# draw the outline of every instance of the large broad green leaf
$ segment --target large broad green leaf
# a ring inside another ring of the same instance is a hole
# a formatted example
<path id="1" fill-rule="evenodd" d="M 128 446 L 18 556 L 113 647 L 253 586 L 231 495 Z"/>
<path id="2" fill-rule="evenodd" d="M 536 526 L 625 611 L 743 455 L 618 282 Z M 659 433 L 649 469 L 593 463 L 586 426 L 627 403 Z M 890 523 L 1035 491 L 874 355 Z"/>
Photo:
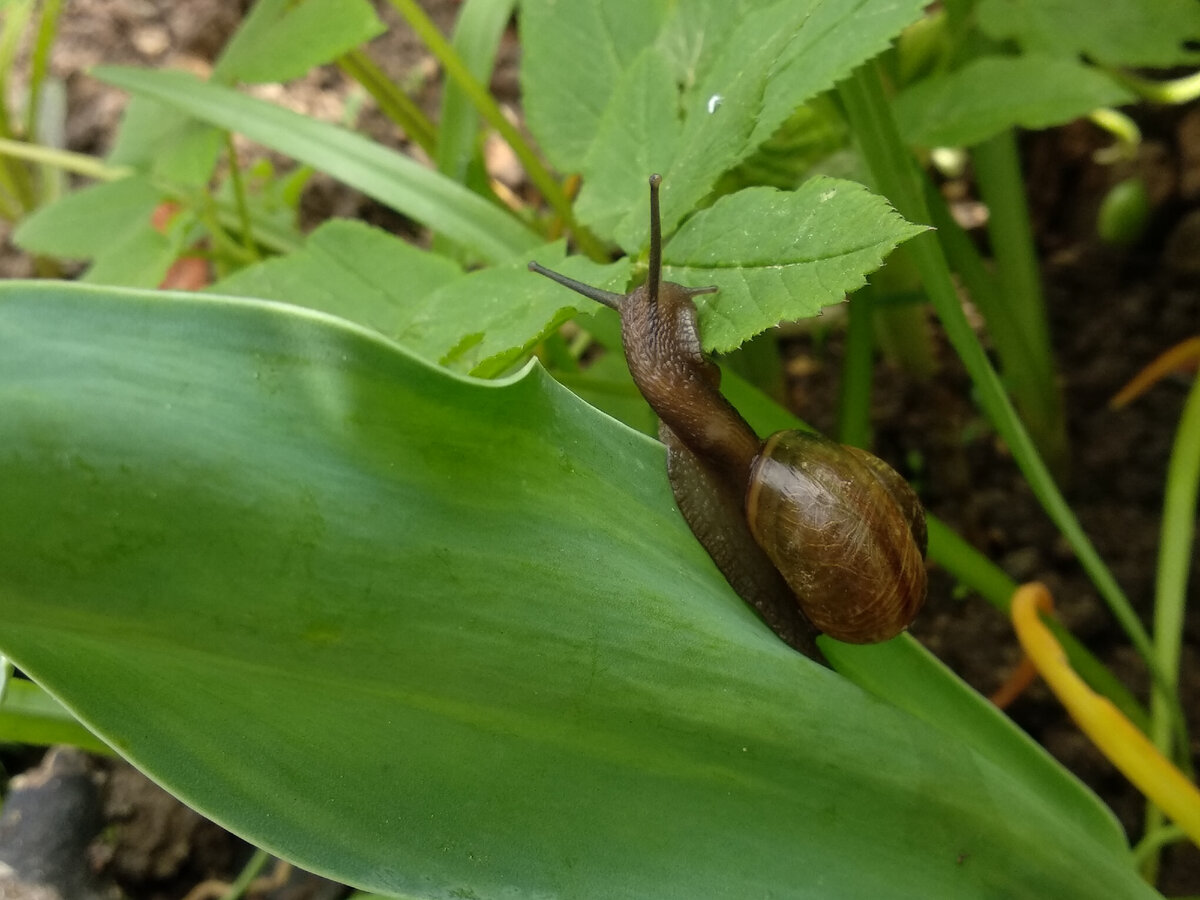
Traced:
<path id="1" fill-rule="evenodd" d="M 1031 749 L 992 718 L 988 754 L 975 749 L 974 730 L 941 726 L 967 693 L 909 714 L 784 647 L 730 592 L 677 516 L 663 478 L 661 447 L 580 403 L 535 367 L 505 383 L 480 383 L 425 366 L 379 336 L 318 313 L 264 302 L 10 282 L 0 286 L 0 649 L 108 742 L 191 805 L 270 850 L 366 889 L 425 897 L 992 897 L 1131 898 L 1156 896 L 1137 878 L 1113 821 L 1061 772 L 1057 791 L 1026 775 Z M 885 684 L 894 670 L 918 685 L 947 675 L 888 660 L 900 644 L 853 650 L 851 663 Z"/>
<path id="2" fill-rule="evenodd" d="M 893 103 L 897 121 L 907 142 L 927 146 L 965 146 L 979 143 L 1012 126 L 1039 129 L 1065 123 L 1101 107 L 1133 102 L 1133 95 L 1106 74 L 1069 58 L 1033 55 L 1006 57 L 979 57 L 956 71 L 923 79 L 901 93 Z"/>
<path id="3" fill-rule="evenodd" d="M 537 236 L 500 208 L 458 184 L 407 157 L 342 128 L 310 118 L 179 71 L 146 71 L 103 66 L 93 73 L 106 82 L 157 101 L 206 122 L 236 132 L 321 170 L 440 233 L 490 262 L 503 261 L 540 243 Z"/>

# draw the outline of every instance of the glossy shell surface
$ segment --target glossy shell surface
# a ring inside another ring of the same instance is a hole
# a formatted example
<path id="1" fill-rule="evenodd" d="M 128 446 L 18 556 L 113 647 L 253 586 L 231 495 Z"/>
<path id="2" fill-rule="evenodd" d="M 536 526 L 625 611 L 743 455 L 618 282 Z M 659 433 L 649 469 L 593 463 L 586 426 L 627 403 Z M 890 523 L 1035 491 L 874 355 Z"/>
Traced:
<path id="1" fill-rule="evenodd" d="M 746 518 L 755 538 L 787 581 L 806 615 L 819 630 L 846 643 L 869 643 L 891 639 L 906 628 L 924 603 L 926 588 L 924 515 L 917 497 L 903 479 L 877 457 L 817 435 L 796 431 L 779 433 L 769 438 L 751 469 Z"/>

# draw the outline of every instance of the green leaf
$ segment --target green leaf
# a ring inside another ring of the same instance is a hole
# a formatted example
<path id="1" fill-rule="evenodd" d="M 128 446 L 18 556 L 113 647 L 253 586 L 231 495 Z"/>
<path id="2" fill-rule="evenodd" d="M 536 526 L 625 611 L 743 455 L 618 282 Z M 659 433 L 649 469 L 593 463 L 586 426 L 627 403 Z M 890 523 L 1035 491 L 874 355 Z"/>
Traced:
<path id="1" fill-rule="evenodd" d="M 154 229 L 151 216 L 164 197 L 148 178 L 132 176 L 118 181 L 94 185 L 65 196 L 56 202 L 38 209 L 18 226 L 13 237 L 15 243 L 29 252 L 58 257 L 94 260 L 84 277 L 86 281 L 136 287 L 154 287 L 160 282 L 178 253 L 178 240 Z"/>
<path id="2" fill-rule="evenodd" d="M 113 242 L 102 254 L 98 255 L 80 279 L 85 282 L 118 286 L 152 288 L 160 284 L 179 254 L 179 244 L 169 236 L 159 232 L 147 223 L 126 233 L 121 240 Z"/>
<path id="3" fill-rule="evenodd" d="M 562 172 L 580 171 L 616 84 L 645 47 L 651 45 L 665 18 L 668 4 L 665 0 L 608 0 L 604 2 L 560 3 L 555 0 L 521 0 L 519 21 L 522 52 L 521 74 L 522 97 L 528 125 L 549 161 Z"/>
<path id="4" fill-rule="evenodd" d="M 645 244 L 646 220 L 638 215 L 641 181 L 651 170 L 636 171 L 635 166 L 651 166 L 664 173 L 663 224 L 666 233 L 709 194 L 718 178 L 767 141 L 799 105 L 825 90 L 886 47 L 890 39 L 922 14 L 921 0 L 821 0 L 815 3 L 780 0 L 772 4 L 746 3 L 733 15 L 712 12 L 713 2 L 681 8 L 646 38 L 620 58 L 609 58 L 603 94 L 594 94 L 592 68 L 563 61 L 563 44 L 577 37 L 565 23 L 547 24 L 556 43 L 543 60 L 534 47 L 526 47 L 526 84 L 542 78 L 555 80 L 552 90 L 583 104 L 589 98 L 606 101 L 598 116 L 573 116 L 574 138 L 588 147 L 583 160 L 570 166 L 582 168 L 585 188 L 579 202 L 585 221 L 629 251 Z M 531 130 L 545 143 L 541 119 L 530 116 Z M 581 5 L 611 10 L 621 5 L 614 1 Z M 695 25 L 682 23 L 696 12 Z M 701 52 L 706 44 L 719 49 Z"/>
<path id="5" fill-rule="evenodd" d="M 151 215 L 163 199 L 162 193 L 146 177 L 133 176 L 115 181 L 93 185 L 67 195 L 53 204 L 40 208 L 20 223 L 13 237 L 17 245 L 28 252 L 59 257 L 90 259 L 103 253 L 114 244 L 124 240 L 132 233 L 151 226 Z"/>
<path id="6" fill-rule="evenodd" d="M 301 77 L 314 67 L 326 63 L 381 34 L 386 29 L 367 0 L 299 0 L 291 3 L 277 3 L 262 15 L 253 17 L 230 43 L 220 62 L 220 77 L 228 82 L 282 82 Z"/>
<path id="7" fill-rule="evenodd" d="M 527 270 L 528 257 L 523 256 L 506 265 L 480 270 L 455 280 L 431 294 L 397 340 L 405 346 L 448 367 L 483 377 L 494 377 L 526 359 L 535 346 L 575 314 L 575 299 L 558 285 Z M 565 265 L 560 265 L 565 249 L 563 241 L 540 249 L 537 255 L 570 276 L 607 289 L 625 287 L 630 275 L 630 260 L 624 258 L 604 267 L 581 257 L 574 257 Z"/>
<path id="8" fill-rule="evenodd" d="M 454 182 L 404 156 L 337 126 L 307 118 L 285 109 L 177 71 L 147 71 L 102 66 L 93 73 L 100 79 L 139 95 L 150 97 L 202 120 L 239 133 L 321 170 L 440 233 L 491 262 L 504 261 L 539 244 L 538 237 L 500 208 Z"/>
<path id="9" fill-rule="evenodd" d="M 732 193 L 745 187 L 766 185 L 793 191 L 812 173 L 815 167 L 822 166 L 823 174 L 835 174 L 830 168 L 830 159 L 835 154 L 845 155 L 850 141 L 849 130 L 831 95 L 826 93 L 797 108 L 779 129 L 751 155 L 719 180 L 714 190 L 717 195 Z"/>
<path id="10" fill-rule="evenodd" d="M 104 755 L 111 755 L 111 749 L 88 731 L 65 709 L 41 688 L 31 682 L 21 679 L 9 679 L 0 706 L 0 744 L 18 743 L 45 746 L 68 744 Z"/>
<path id="11" fill-rule="evenodd" d="M 358 221 L 330 220 L 314 231 L 301 251 L 246 267 L 208 289 L 212 293 L 283 301 L 340 316 L 393 338 L 402 333 L 421 307 L 420 302 L 438 288 L 460 276 L 460 269 L 454 262 L 422 250 L 383 231 Z"/>
<path id="12" fill-rule="evenodd" d="M 515 0 L 466 0 L 459 11 L 453 36 L 453 47 L 476 79 L 485 85 L 489 82 L 500 43 L 512 14 Z M 444 83 L 436 156 L 438 170 L 458 183 L 468 183 L 469 166 L 476 157 L 476 142 L 479 131 L 479 114 L 458 82 L 448 78 Z"/>
<path id="13" fill-rule="evenodd" d="M 892 248 L 926 229 L 906 222 L 883 200 L 856 183 L 818 176 L 791 193 L 764 187 L 747 189 L 726 197 L 690 218 L 663 250 L 664 278 L 691 286 L 717 284 L 719 293 L 698 297 L 705 350 L 724 353 L 778 322 L 815 315 L 824 306 L 841 301 L 864 283 L 865 274 L 877 268 Z"/>
<path id="14" fill-rule="evenodd" d="M 830 89 L 861 65 L 886 50 L 903 30 L 921 18 L 927 4 L 916 0 L 825 0 L 811 5 L 811 11 L 787 48 L 785 56 L 776 62 L 768 75 L 762 107 L 749 141 L 750 149 L 756 148 L 771 137 L 801 104 Z M 772 28 L 769 14 L 753 27 L 758 30 Z M 710 90 L 720 91 L 720 82 L 713 81 Z M 702 97 L 710 88 L 702 85 L 700 91 Z"/>
<path id="15" fill-rule="evenodd" d="M 363 223 L 334 220 L 316 229 L 301 252 L 250 266 L 209 288 L 211 293 L 279 300 L 336 315 L 377 331 L 429 361 L 489 378 L 524 360 L 535 346 L 575 313 L 572 295 L 527 271 L 527 257 L 464 275 L 455 262 L 418 248 Z M 628 259 L 604 267 L 577 256 L 564 269 L 574 277 L 623 291 L 630 275 Z M 559 242 L 534 254 L 556 267 L 563 258 L 564 244 Z"/>
<path id="16" fill-rule="evenodd" d="M 240 199 L 232 178 L 225 178 L 211 194 L 220 224 L 234 235 L 241 234 L 244 227 L 243 215 L 248 216 L 251 234 L 258 245 L 278 253 L 290 253 L 300 248 L 306 239 L 300 229 L 299 210 L 301 194 L 314 173 L 310 167 L 294 166 L 289 171 L 277 172 L 269 159 L 261 158 L 242 170 Z M 187 198 L 203 208 L 207 199 Z"/>
<path id="17" fill-rule="evenodd" d="M 1024 780 L 1040 797 L 1053 800 L 1063 816 L 1085 831 L 1094 831 L 1101 840 L 1105 821 L 1110 829 L 1106 840 L 1113 855 L 1122 855 L 1127 849 L 1119 826 L 1110 810 L 1102 808 L 1084 785 L 1072 778 L 1064 778 L 1060 765 L 1024 732 L 1015 732 L 1011 720 L 992 703 L 983 701 L 971 688 L 950 673 L 946 667 L 915 640 L 899 640 L 880 645 L 848 645 L 820 637 L 820 645 L 836 668 L 866 690 L 946 732 L 950 738 L 964 741 L 998 765 L 1020 771 Z"/>
<path id="18" fill-rule="evenodd" d="M 203 189 L 211 179 L 224 144 L 224 137 L 221 131 L 154 100 L 134 96 L 125 109 L 114 147 L 107 160 L 114 165 L 128 165 L 176 187 Z"/>
<path id="19" fill-rule="evenodd" d="M 508 896 L 704 898 L 760 896 L 1149 898 L 1112 821 L 1081 791 L 1069 803 L 1026 776 L 1018 753 L 999 766 L 963 739 L 878 699 L 784 647 L 731 593 L 675 512 L 664 478 L 662 448 L 582 404 L 535 368 L 505 383 L 482 383 L 429 368 L 368 331 L 299 308 L 194 295 L 141 294 L 58 284 L 0 283 L 0 603 L 0 649 L 114 747 L 195 808 L 273 852 L 367 890 L 425 897 Z"/>
<path id="20" fill-rule="evenodd" d="M 1165 67 L 1193 64 L 1200 60 L 1196 44 L 1200 39 L 1200 6 L 1191 0 L 1110 0 L 1104 4 L 1103 15 L 1097 15 L 1097 6 L 1089 0 L 981 0 L 977 12 L 980 28 L 998 40 L 1015 40 L 1027 51 L 1057 55 L 1083 55 L 1107 65 Z"/>
<path id="21" fill-rule="evenodd" d="M 685 103 L 686 117 L 679 154 L 666 176 L 674 186 L 663 194 L 664 226 L 667 230 L 710 192 L 717 178 L 765 143 L 799 106 L 850 74 L 856 67 L 878 54 L 903 28 L 920 17 L 925 4 L 917 0 L 823 0 L 815 3 L 786 0 L 744 17 L 729 40 L 722 40 L 722 52 L 710 71 L 704 74 Z"/>
<path id="22" fill-rule="evenodd" d="M 901 93 L 892 104 L 905 141 L 924 146 L 966 146 L 977 144 L 1013 126 L 1037 129 L 1063 124 L 1101 107 L 1131 103 L 1135 98 L 1104 73 L 1068 58 L 1029 55 L 1013 57 L 980 57 L 953 72 L 924 79 Z"/>
<path id="23" fill-rule="evenodd" d="M 671 69 L 657 49 L 650 47 L 625 71 L 600 122 L 595 140 L 588 154 L 584 168 L 588 174 L 574 208 L 579 220 L 600 235 L 613 236 L 627 254 L 636 255 L 647 236 L 647 217 L 629 213 L 643 206 L 648 174 L 665 170 L 674 158 L 679 135 L 678 98 Z M 617 233 L 621 222 L 629 223 Z"/>

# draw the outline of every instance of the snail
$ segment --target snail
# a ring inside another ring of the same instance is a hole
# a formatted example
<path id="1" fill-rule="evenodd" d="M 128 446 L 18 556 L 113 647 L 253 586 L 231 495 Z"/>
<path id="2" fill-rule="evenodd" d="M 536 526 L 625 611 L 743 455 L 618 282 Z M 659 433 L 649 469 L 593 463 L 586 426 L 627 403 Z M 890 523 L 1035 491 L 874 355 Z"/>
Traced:
<path id="1" fill-rule="evenodd" d="M 717 291 L 716 287 L 689 287 L 662 281 L 659 175 L 650 177 L 651 226 L 648 281 L 625 296 L 592 287 L 531 262 L 528 268 L 620 313 L 624 349 L 633 380 L 660 420 L 660 438 L 668 449 L 668 475 L 676 501 L 690 528 L 734 589 L 786 643 L 817 659 L 823 659 L 814 641 L 818 631 L 850 644 L 890 640 L 906 628 L 925 601 L 925 514 L 912 488 L 887 463 L 867 452 L 803 430 L 778 432 L 764 442 L 719 391 L 720 371 L 702 352 L 694 296 Z"/>

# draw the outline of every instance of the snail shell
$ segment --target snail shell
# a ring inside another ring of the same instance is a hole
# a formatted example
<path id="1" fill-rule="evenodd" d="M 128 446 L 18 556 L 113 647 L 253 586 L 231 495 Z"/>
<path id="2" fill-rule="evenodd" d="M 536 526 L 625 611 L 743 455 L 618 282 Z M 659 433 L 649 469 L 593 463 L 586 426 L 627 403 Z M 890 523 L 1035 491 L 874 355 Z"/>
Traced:
<path id="1" fill-rule="evenodd" d="M 844 446 L 815 434 L 795 431 L 772 434 L 752 464 L 745 511 L 751 532 L 795 594 L 805 615 L 821 632 L 850 643 L 869 643 L 891 639 L 906 628 L 923 604 L 926 591 L 925 549 L 926 529 L 921 505 L 907 483 L 881 460 L 857 448 Z"/>

